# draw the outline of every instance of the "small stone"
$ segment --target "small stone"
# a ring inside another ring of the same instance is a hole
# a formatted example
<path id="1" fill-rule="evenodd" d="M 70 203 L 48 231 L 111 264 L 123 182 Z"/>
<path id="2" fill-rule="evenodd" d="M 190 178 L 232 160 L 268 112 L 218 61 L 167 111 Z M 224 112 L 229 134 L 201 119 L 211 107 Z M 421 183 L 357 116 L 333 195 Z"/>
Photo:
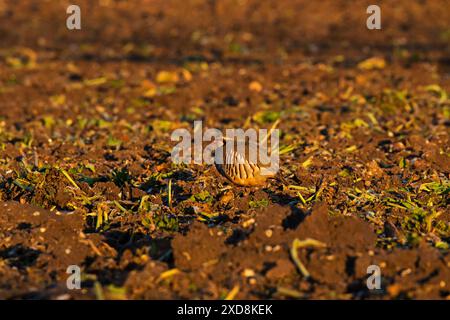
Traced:
<path id="1" fill-rule="evenodd" d="M 243 276 L 248 278 L 250 277 L 254 277 L 255 275 L 255 273 L 253 269 L 251 269 L 247 268 L 243 270 L 242 274 Z"/>
<path id="2" fill-rule="evenodd" d="M 401 286 L 398 284 L 394 284 L 387 287 L 387 291 L 391 297 L 397 297 L 398 295 L 401 291 Z"/>
<path id="3" fill-rule="evenodd" d="M 252 219 L 247 220 L 242 223 L 242 225 L 244 228 L 248 228 L 250 226 L 255 223 L 255 219 L 251 218 Z"/>
<path id="4" fill-rule="evenodd" d="M 161 71 L 157 74 L 156 78 L 156 82 L 161 83 L 174 83 L 179 81 L 179 77 L 177 73 L 176 72 L 168 71 Z"/>
<path id="5" fill-rule="evenodd" d="M 252 81 L 249 85 L 249 90 L 257 92 L 261 92 L 263 88 L 261 84 L 257 81 Z"/>
<path id="6" fill-rule="evenodd" d="M 408 269 L 403 270 L 400 275 L 403 277 L 406 276 L 412 272 L 411 268 L 406 268 Z"/>

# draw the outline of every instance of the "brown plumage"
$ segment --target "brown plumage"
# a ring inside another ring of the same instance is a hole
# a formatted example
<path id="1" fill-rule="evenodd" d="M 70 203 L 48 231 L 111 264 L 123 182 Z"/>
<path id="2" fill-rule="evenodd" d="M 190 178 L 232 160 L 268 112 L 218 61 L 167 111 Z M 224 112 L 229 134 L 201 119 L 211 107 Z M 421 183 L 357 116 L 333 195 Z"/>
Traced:
<path id="1" fill-rule="evenodd" d="M 224 143 L 223 147 L 216 148 L 215 159 L 215 165 L 219 172 L 229 180 L 235 184 L 242 186 L 260 186 L 265 184 L 268 178 L 272 178 L 275 176 L 275 172 L 266 172 L 262 173 L 263 168 L 269 169 L 269 165 L 262 165 L 260 161 L 251 161 L 249 154 L 252 152 L 257 155 L 258 149 L 255 145 L 250 144 L 246 149 L 244 155 L 235 149 L 230 152 L 227 152 L 227 143 L 232 143 L 228 141 Z"/>

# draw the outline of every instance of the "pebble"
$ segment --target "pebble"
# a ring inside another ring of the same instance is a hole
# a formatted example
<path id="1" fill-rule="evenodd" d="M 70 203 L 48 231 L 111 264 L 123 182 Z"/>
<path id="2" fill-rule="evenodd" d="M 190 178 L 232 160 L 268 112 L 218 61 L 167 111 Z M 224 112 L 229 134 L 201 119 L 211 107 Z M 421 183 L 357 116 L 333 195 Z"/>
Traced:
<path id="1" fill-rule="evenodd" d="M 249 84 L 249 88 L 251 91 L 260 92 L 261 92 L 263 88 L 261 84 L 257 81 L 253 81 Z"/>
<path id="2" fill-rule="evenodd" d="M 243 222 L 242 225 L 244 228 L 248 228 L 250 226 L 255 223 L 255 219 L 252 218 L 248 220 Z"/>
<path id="3" fill-rule="evenodd" d="M 254 277 L 255 275 L 255 273 L 253 269 L 247 268 L 243 270 L 242 274 L 243 276 L 248 278 L 249 277 Z"/>

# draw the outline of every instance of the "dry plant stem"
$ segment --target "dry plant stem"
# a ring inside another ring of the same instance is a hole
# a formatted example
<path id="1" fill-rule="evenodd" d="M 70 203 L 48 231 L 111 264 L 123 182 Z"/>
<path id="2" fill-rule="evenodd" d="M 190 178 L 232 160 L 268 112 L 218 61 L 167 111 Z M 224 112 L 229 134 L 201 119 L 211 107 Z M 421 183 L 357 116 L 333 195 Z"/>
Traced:
<path id="1" fill-rule="evenodd" d="M 298 256 L 298 249 L 306 247 L 314 247 L 323 248 L 327 245 L 319 241 L 312 239 L 309 238 L 304 240 L 299 240 L 297 237 L 293 242 L 291 250 L 291 256 L 300 272 L 306 279 L 310 278 L 310 274 Z"/>

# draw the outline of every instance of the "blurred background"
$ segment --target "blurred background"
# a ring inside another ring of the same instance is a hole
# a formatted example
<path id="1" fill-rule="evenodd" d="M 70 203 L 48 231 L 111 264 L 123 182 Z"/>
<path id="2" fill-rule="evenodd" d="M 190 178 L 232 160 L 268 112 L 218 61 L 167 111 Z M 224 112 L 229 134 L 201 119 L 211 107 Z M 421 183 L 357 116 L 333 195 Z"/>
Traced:
<path id="1" fill-rule="evenodd" d="M 94 55 L 98 58 L 124 58 L 145 59 L 149 58 L 176 59 L 197 56 L 207 59 L 220 59 L 225 57 L 284 59 L 296 57 L 302 54 L 319 56 L 335 51 L 345 50 L 346 54 L 363 55 L 369 51 L 379 51 L 394 53 L 391 58 L 399 57 L 418 60 L 426 58 L 436 59 L 443 64 L 448 63 L 450 34 L 450 0 L 396 0 L 376 1 L 382 12 L 382 30 L 370 30 L 366 29 L 366 8 L 375 1 L 326 0 L 322 1 L 294 0 L 142 0 L 138 1 L 108 0 L 87 0 L 67 1 L 45 0 L 0 0 L 0 47 L 19 46 L 62 51 L 67 55 L 88 57 Z M 82 12 L 82 31 L 71 31 L 66 29 L 66 8 L 71 4 L 80 5 Z"/>

